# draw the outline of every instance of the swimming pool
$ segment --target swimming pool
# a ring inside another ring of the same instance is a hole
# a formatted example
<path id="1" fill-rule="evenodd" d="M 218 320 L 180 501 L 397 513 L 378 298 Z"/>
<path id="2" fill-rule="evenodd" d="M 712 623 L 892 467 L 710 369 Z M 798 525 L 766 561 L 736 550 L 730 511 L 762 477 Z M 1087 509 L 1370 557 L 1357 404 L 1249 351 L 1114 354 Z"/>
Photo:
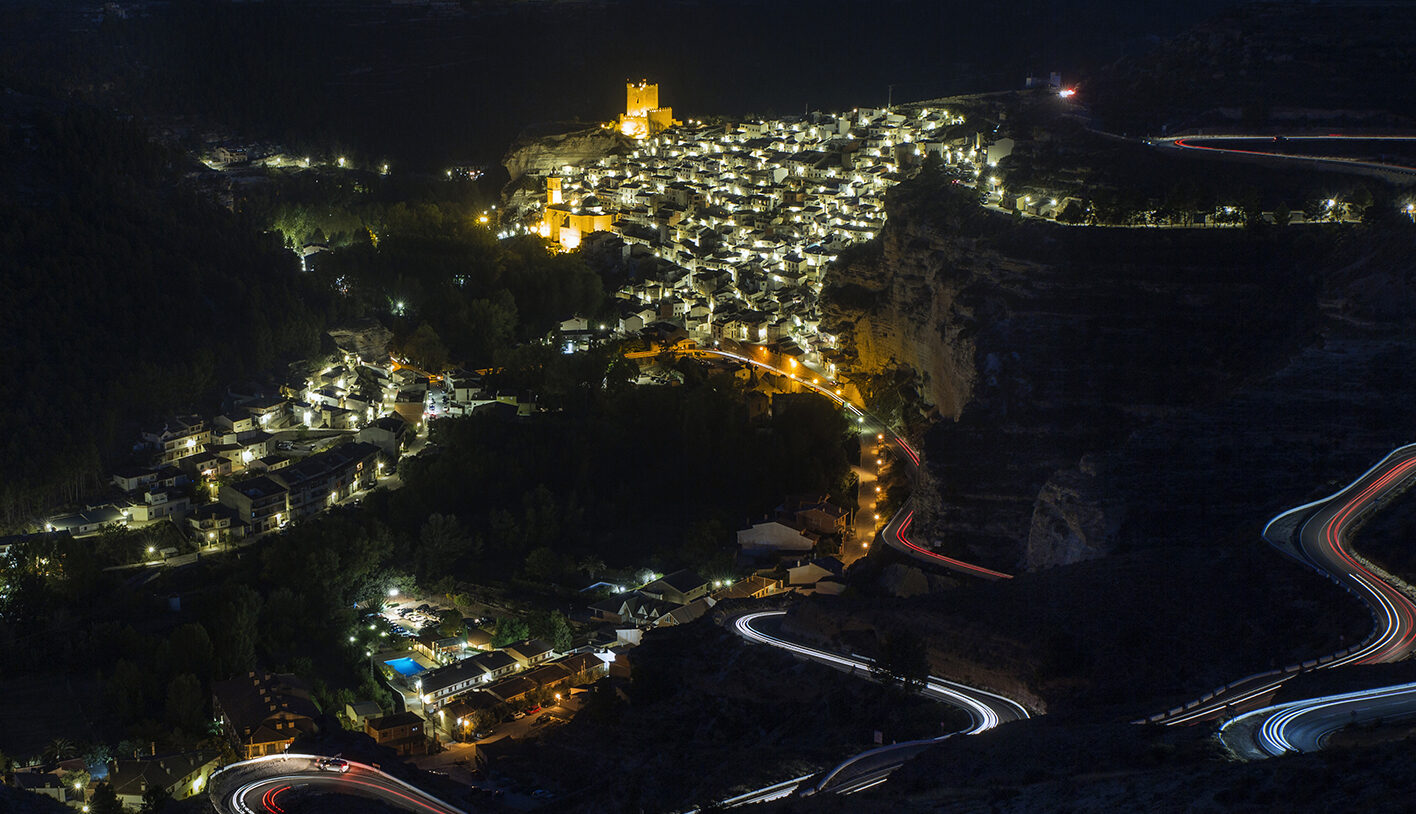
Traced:
<path id="1" fill-rule="evenodd" d="M 389 666 L 404 676 L 411 676 L 424 671 L 425 668 L 420 665 L 413 659 L 409 657 L 402 657 L 400 658 L 391 660 L 384 662 Z"/>

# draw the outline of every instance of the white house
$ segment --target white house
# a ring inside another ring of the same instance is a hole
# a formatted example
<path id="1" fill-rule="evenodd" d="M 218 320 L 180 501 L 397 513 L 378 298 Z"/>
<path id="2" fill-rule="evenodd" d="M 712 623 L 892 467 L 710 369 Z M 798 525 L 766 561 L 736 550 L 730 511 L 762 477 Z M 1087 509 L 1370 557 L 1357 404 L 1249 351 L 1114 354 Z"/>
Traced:
<path id="1" fill-rule="evenodd" d="M 757 551 L 772 551 L 805 552 L 810 551 L 814 545 L 814 540 L 807 536 L 800 530 L 776 521 L 769 521 L 755 524 L 749 528 L 737 531 L 737 541 L 740 548 L 746 553 Z"/>

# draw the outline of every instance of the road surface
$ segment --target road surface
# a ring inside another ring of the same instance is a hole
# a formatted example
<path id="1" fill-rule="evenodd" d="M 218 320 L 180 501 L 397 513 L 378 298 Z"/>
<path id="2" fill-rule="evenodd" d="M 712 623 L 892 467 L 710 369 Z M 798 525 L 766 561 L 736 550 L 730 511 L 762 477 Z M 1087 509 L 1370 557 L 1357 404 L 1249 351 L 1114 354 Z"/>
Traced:
<path id="1" fill-rule="evenodd" d="M 208 787 L 210 801 L 219 814 L 284 814 L 291 801 L 301 796 L 312 794 L 343 794 L 375 799 L 390 807 L 419 814 L 467 814 L 464 811 L 371 766 L 350 761 L 348 772 L 322 771 L 315 765 L 320 756 L 295 754 L 264 757 L 232 764 L 212 775 Z"/>
<path id="2" fill-rule="evenodd" d="M 922 694 L 935 698 L 965 711 L 971 720 L 969 728 L 935 738 L 888 745 L 866 751 L 850 758 L 824 773 L 795 778 L 722 801 L 719 806 L 731 807 L 775 799 L 793 794 L 802 795 L 821 793 L 850 794 L 881 783 L 900 765 L 931 746 L 954 735 L 984 732 L 1004 722 L 1029 718 L 1029 713 L 1023 706 L 1000 695 L 931 676 L 921 690 Z M 870 660 L 856 656 L 844 656 L 793 642 L 764 628 L 763 623 L 784 615 L 786 611 L 764 611 L 742 615 L 733 622 L 735 631 L 749 641 L 786 650 L 798 656 L 854 673 L 868 675 L 871 667 Z"/>
<path id="3" fill-rule="evenodd" d="M 1183 708 L 1150 718 L 1168 724 L 1191 723 L 1220 716 L 1229 718 L 1220 735 L 1236 754 L 1251 758 L 1319 748 L 1333 730 L 1352 723 L 1416 714 L 1416 693 L 1410 685 L 1376 688 L 1353 693 L 1308 699 L 1242 712 L 1260 704 L 1292 676 L 1307 670 L 1397 661 L 1416 651 L 1416 602 L 1351 551 L 1351 532 L 1363 518 L 1401 493 L 1416 479 L 1416 444 L 1397 449 L 1338 492 L 1323 499 L 1290 509 L 1271 520 L 1264 529 L 1265 539 L 1285 553 L 1304 562 L 1364 601 L 1373 613 L 1375 628 L 1365 641 L 1341 651 L 1280 670 L 1240 679 Z"/>
<path id="4" fill-rule="evenodd" d="M 898 453 L 898 460 L 914 474 L 919 468 L 920 456 L 906 440 L 893 432 L 884 422 L 854 405 L 838 392 L 803 375 L 799 376 L 745 355 L 719 349 L 696 349 L 693 353 L 727 358 L 747 363 L 782 376 L 789 377 L 805 387 L 838 403 L 856 418 L 857 424 L 863 433 L 874 433 Z M 930 548 L 910 541 L 906 535 L 913 518 L 912 500 L 908 502 L 894 515 L 883 531 L 883 539 L 890 546 L 919 561 L 968 575 L 992 580 L 1011 578 L 1011 575 L 972 564 L 937 553 Z"/>
<path id="5" fill-rule="evenodd" d="M 1371 136 L 1331 134 L 1323 136 L 1223 135 L 1188 135 L 1148 140 L 1152 145 L 1220 154 L 1238 158 L 1298 162 L 1310 165 L 1350 171 L 1374 170 L 1399 182 L 1409 182 L 1416 173 L 1415 167 L 1338 156 L 1304 155 L 1258 149 L 1246 149 L 1236 146 L 1240 142 L 1269 142 L 1276 146 L 1305 143 L 1359 141 L 1394 141 L 1405 142 L 1416 141 L 1416 137 L 1396 135 L 1388 136 Z"/>

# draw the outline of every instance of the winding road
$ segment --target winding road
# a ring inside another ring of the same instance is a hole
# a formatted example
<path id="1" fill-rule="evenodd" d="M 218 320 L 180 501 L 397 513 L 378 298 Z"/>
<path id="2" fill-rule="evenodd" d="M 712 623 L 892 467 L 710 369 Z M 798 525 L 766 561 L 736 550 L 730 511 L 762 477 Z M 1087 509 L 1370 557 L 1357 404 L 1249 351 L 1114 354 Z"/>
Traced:
<path id="1" fill-rule="evenodd" d="M 746 363 L 793 380 L 805 387 L 836 402 L 856 417 L 860 429 L 867 433 L 874 432 L 898 452 L 899 460 L 909 467 L 912 475 L 918 472 L 921 457 L 906 440 L 891 430 L 883 421 L 856 406 L 837 392 L 816 382 L 746 355 L 715 348 L 694 349 L 695 354 L 722 357 Z M 946 556 L 910 540 L 906 534 L 915 516 L 911 499 L 891 519 L 881 533 L 886 544 L 908 556 L 927 564 L 941 567 L 964 574 L 989 580 L 1010 579 L 1011 575 Z"/>
<path id="2" fill-rule="evenodd" d="M 961 709 L 971 717 L 969 728 L 937 737 L 887 745 L 863 752 L 818 775 L 807 775 L 743 794 L 720 802 L 721 807 L 731 807 L 781 798 L 794 794 L 801 796 L 820 793 L 851 794 L 884 782 L 888 775 L 908 760 L 942 740 L 961 734 L 975 734 L 989 730 L 1002 723 L 1031 717 L 1024 706 L 997 694 L 931 676 L 921 689 L 921 693 Z M 844 656 L 801 644 L 764 629 L 764 623 L 784 616 L 786 611 L 763 611 L 741 615 L 733 621 L 733 629 L 748 641 L 782 649 L 801 657 L 854 673 L 870 674 L 871 661 L 860 656 Z"/>
<path id="3" fill-rule="evenodd" d="M 219 814 L 284 814 L 294 798 L 307 794 L 334 794 L 359 796 L 377 800 L 390 807 L 420 814 L 466 814 L 466 812 L 372 766 L 350 761 L 348 772 L 325 771 L 318 768 L 319 755 L 286 754 L 269 756 L 230 764 L 212 775 L 208 784 L 209 799 Z"/>
<path id="4" fill-rule="evenodd" d="M 1266 525 L 1263 537 L 1274 546 L 1333 580 L 1368 605 L 1375 621 L 1374 630 L 1362 643 L 1323 657 L 1236 681 L 1191 704 L 1148 719 L 1167 724 L 1184 724 L 1225 716 L 1221 737 L 1236 754 L 1251 758 L 1318 749 L 1332 732 L 1350 724 L 1416 714 L 1416 684 L 1382 687 L 1267 706 L 1233 716 L 1248 706 L 1261 703 L 1296 674 L 1309 670 L 1398 661 L 1416 651 L 1416 602 L 1350 549 L 1352 531 L 1367 515 L 1407 489 L 1416 477 L 1416 448 L 1416 444 L 1400 447 L 1336 493 L 1281 513 Z"/>

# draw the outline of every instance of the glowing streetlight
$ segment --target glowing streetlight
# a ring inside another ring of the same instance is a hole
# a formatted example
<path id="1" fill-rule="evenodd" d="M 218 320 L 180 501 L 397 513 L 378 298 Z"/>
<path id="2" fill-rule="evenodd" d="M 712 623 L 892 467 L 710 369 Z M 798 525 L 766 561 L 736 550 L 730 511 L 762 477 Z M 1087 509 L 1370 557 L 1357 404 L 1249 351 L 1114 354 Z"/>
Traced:
<path id="1" fill-rule="evenodd" d="M 397 587 L 389 588 L 388 594 L 391 598 L 399 595 L 399 590 Z"/>

